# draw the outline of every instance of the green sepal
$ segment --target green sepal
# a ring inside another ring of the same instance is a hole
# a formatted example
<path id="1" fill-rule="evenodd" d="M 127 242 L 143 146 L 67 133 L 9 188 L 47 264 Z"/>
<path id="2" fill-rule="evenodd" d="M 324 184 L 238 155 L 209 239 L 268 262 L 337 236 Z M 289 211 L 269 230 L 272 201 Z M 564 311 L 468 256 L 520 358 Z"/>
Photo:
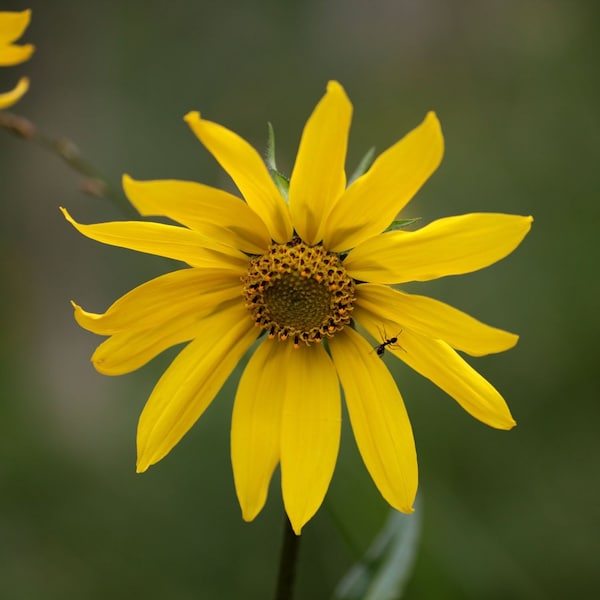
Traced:
<path id="1" fill-rule="evenodd" d="M 397 230 L 408 226 L 420 220 L 422 217 L 417 217 L 415 218 L 395 220 L 386 228 L 385 232 Z"/>
<path id="2" fill-rule="evenodd" d="M 268 121 L 268 137 L 265 161 L 269 172 L 275 184 L 286 201 L 288 200 L 289 190 L 289 178 L 284 175 L 277 169 L 275 155 L 275 138 L 274 129 L 271 123 Z"/>
<path id="3" fill-rule="evenodd" d="M 367 172 L 370 167 L 374 161 L 375 153 L 375 147 L 371 147 L 365 154 L 359 163 L 355 170 L 350 177 L 346 186 L 350 186 L 354 181 Z"/>

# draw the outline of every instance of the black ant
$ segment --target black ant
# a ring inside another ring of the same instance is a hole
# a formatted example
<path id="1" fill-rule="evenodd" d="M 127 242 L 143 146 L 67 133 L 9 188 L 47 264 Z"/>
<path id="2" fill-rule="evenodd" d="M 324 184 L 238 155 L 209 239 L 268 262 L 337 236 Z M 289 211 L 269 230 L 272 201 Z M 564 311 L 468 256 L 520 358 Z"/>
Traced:
<path id="1" fill-rule="evenodd" d="M 383 336 L 383 342 L 378 345 L 374 349 L 378 357 L 383 357 L 387 347 L 397 347 L 404 350 L 398 343 L 398 338 L 402 332 L 402 328 L 395 336 L 388 338 L 384 327 L 382 338 Z"/>

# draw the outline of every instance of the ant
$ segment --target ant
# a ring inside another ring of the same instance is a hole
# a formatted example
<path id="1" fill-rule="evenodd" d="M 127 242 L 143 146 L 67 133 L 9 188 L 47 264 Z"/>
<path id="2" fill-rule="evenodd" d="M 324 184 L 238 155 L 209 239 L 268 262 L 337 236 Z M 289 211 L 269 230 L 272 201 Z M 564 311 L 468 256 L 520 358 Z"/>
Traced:
<path id="1" fill-rule="evenodd" d="M 388 338 L 384 327 L 382 335 L 380 330 L 380 336 L 381 334 L 384 341 L 372 349 L 376 352 L 378 357 L 382 358 L 387 347 L 397 347 L 404 350 L 398 343 L 398 338 L 402 332 L 402 328 L 395 336 Z"/>

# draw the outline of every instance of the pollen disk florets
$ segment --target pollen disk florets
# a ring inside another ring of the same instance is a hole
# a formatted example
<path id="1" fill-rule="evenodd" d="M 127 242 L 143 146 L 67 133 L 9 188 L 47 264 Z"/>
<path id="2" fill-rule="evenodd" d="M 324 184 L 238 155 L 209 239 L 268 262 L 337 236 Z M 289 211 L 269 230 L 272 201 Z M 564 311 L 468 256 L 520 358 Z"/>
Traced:
<path id="1" fill-rule="evenodd" d="M 328 252 L 322 245 L 308 246 L 297 237 L 287 244 L 272 244 L 266 253 L 251 259 L 247 274 L 242 277 L 246 304 L 257 325 L 269 332 L 269 337 L 284 340 L 291 338 L 297 346 L 301 340 L 306 343 L 319 342 L 326 336 L 330 337 L 343 328 L 350 322 L 354 299 L 354 281 L 346 272 L 338 255 Z"/>

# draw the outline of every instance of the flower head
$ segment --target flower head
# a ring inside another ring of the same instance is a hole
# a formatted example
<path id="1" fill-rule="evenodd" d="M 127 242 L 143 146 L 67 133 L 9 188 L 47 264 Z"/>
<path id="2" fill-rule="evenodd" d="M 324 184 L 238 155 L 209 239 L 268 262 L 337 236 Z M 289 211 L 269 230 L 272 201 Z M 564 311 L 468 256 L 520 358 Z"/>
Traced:
<path id="1" fill-rule="evenodd" d="M 380 155 L 367 172 L 347 187 L 344 167 L 352 107 L 341 85 L 331 81 L 304 129 L 289 185 L 289 202 L 282 196 L 258 153 L 242 137 L 194 112 L 184 117 L 190 128 L 234 180 L 243 198 L 198 183 L 172 180 L 138 182 L 126 175 L 122 181 L 129 200 L 142 215 L 168 217 L 179 225 L 137 221 L 83 225 L 64 215 L 82 234 L 101 242 L 183 261 L 190 266 L 147 282 L 120 298 L 103 314 L 90 313 L 75 305 L 75 318 L 83 328 L 108 337 L 91 357 L 98 371 L 112 376 L 137 369 L 169 346 L 188 342 L 156 384 L 139 420 L 137 470 L 141 472 L 167 455 L 200 417 L 244 354 L 254 347 L 236 392 L 231 431 L 231 453 L 236 490 L 244 519 L 251 520 L 262 510 L 273 471 L 280 464 L 283 498 L 288 516 L 297 534 L 322 504 L 336 463 L 341 427 L 341 383 L 354 435 L 365 464 L 382 495 L 395 509 L 411 513 L 417 487 L 417 460 L 411 427 L 399 390 L 380 355 L 388 351 L 442 388 L 473 416 L 493 427 L 509 430 L 515 423 L 500 393 L 461 358 L 457 350 L 476 356 L 510 349 L 518 336 L 489 326 L 437 300 L 396 290 L 392 285 L 475 271 L 502 259 L 520 243 L 530 228 L 532 218 L 501 214 L 470 214 L 437 220 L 415 231 L 385 230 L 439 165 L 444 149 L 438 118 L 430 112 L 419 126 Z"/>
<path id="2" fill-rule="evenodd" d="M 22 63 L 30 58 L 34 50 L 34 46 L 30 44 L 22 45 L 12 43 L 22 36 L 30 21 L 31 15 L 31 10 L 26 10 L 21 12 L 0 12 L 0 66 L 10 66 Z M 28 78 L 22 77 L 13 89 L 8 92 L 0 93 L 0 109 L 4 109 L 9 107 L 16 103 L 27 91 L 29 87 L 29 82 Z"/>

